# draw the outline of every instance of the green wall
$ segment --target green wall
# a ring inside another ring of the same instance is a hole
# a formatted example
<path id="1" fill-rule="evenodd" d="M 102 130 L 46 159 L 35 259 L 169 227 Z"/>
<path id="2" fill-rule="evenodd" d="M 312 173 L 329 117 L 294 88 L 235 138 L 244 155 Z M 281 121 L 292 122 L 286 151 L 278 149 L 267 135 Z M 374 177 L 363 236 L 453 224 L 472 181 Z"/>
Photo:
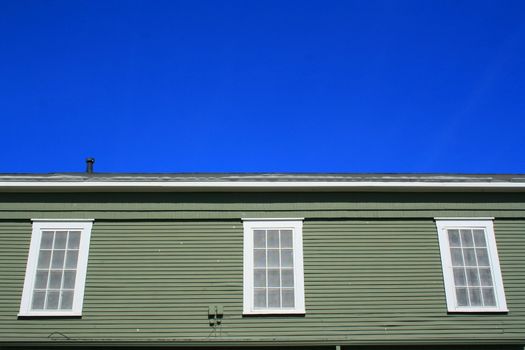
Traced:
<path id="1" fill-rule="evenodd" d="M 83 194 L 3 194 L 0 203 L 0 344 L 42 342 L 64 343 L 81 342 L 146 344 L 151 341 L 169 345 L 209 344 L 236 345 L 294 344 L 298 345 L 435 344 L 525 344 L 525 196 L 521 194 L 438 194 L 413 193 L 279 194 Z M 95 218 L 92 234 L 82 318 L 17 319 L 31 232 L 30 218 Z M 242 317 L 242 217 L 304 217 L 304 256 L 306 316 Z M 447 314 L 437 235 L 433 216 L 493 216 L 509 312 L 500 314 Z M 222 305 L 226 311 L 221 327 L 209 327 L 207 312 L 209 305 Z"/>

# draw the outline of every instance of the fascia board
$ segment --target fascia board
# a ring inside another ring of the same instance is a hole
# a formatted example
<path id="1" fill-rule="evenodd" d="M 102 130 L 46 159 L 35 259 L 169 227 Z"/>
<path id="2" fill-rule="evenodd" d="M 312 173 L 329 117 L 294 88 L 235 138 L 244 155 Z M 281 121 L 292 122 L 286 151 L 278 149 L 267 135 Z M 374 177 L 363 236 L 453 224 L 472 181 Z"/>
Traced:
<path id="1" fill-rule="evenodd" d="M 508 191 L 525 192 L 525 183 L 493 182 L 409 182 L 395 181 L 381 182 L 377 181 L 371 182 L 362 181 L 342 182 L 328 181 L 324 182 L 318 181 L 249 181 L 227 182 L 193 182 L 169 181 L 163 182 L 157 181 L 151 182 L 139 181 L 141 182 L 121 181 L 55 182 L 49 181 L 22 181 L 18 182 L 11 181 L 7 182 L 0 182 L 0 191 L 10 192 L 17 191 L 87 191 L 98 190 L 104 192 L 131 191 L 131 192 L 156 191 L 176 192 L 181 191 L 229 191 L 233 190 L 244 191 L 265 191 L 269 190 L 282 191 L 396 191 Z"/>

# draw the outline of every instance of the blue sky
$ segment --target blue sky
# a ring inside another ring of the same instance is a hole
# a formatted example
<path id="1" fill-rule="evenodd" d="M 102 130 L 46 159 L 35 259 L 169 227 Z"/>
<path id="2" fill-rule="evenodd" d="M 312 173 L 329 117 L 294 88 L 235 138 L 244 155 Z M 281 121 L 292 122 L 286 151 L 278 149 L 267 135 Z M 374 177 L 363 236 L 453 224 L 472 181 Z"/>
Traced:
<path id="1" fill-rule="evenodd" d="M 0 15 L 0 172 L 84 172 L 86 156 L 96 157 L 95 171 L 107 172 L 394 172 L 525 173 L 525 1 L 109 1 L 2 1 Z"/>

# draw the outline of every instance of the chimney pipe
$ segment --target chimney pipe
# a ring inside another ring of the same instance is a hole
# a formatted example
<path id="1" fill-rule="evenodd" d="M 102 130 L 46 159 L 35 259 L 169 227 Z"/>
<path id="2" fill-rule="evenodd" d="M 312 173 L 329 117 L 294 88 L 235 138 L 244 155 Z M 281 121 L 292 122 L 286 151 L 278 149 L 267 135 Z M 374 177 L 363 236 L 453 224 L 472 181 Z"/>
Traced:
<path id="1" fill-rule="evenodd" d="M 91 174 L 93 173 L 93 165 L 95 161 L 95 159 L 93 158 L 87 158 L 86 161 L 86 173 Z"/>

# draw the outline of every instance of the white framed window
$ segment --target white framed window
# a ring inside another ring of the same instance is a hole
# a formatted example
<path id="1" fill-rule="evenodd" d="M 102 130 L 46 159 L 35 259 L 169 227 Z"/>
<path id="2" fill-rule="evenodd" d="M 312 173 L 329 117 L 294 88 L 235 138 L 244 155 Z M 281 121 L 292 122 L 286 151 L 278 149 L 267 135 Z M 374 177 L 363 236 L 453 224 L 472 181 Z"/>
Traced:
<path id="1" fill-rule="evenodd" d="M 243 219 L 244 233 L 244 314 L 248 315 L 269 314 L 305 314 L 303 263 L 302 232 L 302 219 Z"/>
<path id="2" fill-rule="evenodd" d="M 505 296 L 496 243 L 492 219 L 467 218 L 463 219 L 436 219 L 441 255 L 448 312 L 508 312 Z"/>
<path id="3" fill-rule="evenodd" d="M 42 220 L 34 219 L 21 303 L 20 307 L 19 316 L 80 316 L 82 311 L 90 238 L 93 220 Z"/>

